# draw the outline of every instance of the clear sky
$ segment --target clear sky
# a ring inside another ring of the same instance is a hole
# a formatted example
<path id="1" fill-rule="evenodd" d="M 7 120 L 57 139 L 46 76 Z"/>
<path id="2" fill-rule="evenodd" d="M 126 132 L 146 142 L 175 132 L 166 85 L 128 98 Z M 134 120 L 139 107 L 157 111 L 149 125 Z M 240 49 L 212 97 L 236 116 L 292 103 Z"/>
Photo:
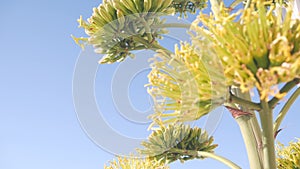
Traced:
<path id="1" fill-rule="evenodd" d="M 74 108 L 72 90 L 72 82 L 75 65 L 81 50 L 73 41 L 70 35 L 84 36 L 83 31 L 77 28 L 76 20 L 81 14 L 85 18 L 91 15 L 93 7 L 98 6 L 101 1 L 91 0 L 82 1 L 76 0 L 41 0 L 37 1 L 33 0 L 22 1 L 12 0 L 1 0 L 0 5 L 0 47 L 1 51 L 0 74 L 1 79 L 0 86 L 0 169 L 96 169 L 103 168 L 103 164 L 113 158 L 113 154 L 105 151 L 95 144 L 85 133 L 81 127 Z M 237 125 L 229 113 L 225 111 L 217 129 L 214 133 L 215 141 L 220 146 L 216 149 L 216 153 L 231 159 L 245 169 L 249 167 L 244 145 Z M 148 132 L 143 132 L 145 127 L 126 123 L 114 108 L 110 108 L 112 101 L 108 100 L 111 94 L 108 82 L 116 65 L 99 66 L 95 81 L 97 100 L 106 100 L 107 102 L 98 103 L 104 105 L 101 109 L 107 119 L 116 130 L 142 137 Z M 300 100 L 298 99 L 283 123 L 284 130 L 278 135 L 278 139 L 284 143 L 300 136 L 300 115 L 299 108 Z M 132 85 L 129 89 L 129 96 L 137 109 L 146 110 L 148 102 L 146 91 L 143 85 L 147 83 L 146 72 L 142 72 L 133 80 Z M 224 164 L 208 159 L 201 161 L 195 160 L 182 165 L 178 162 L 171 165 L 171 169 L 212 168 L 225 169 Z M 204 126 L 204 119 L 198 125 Z"/>

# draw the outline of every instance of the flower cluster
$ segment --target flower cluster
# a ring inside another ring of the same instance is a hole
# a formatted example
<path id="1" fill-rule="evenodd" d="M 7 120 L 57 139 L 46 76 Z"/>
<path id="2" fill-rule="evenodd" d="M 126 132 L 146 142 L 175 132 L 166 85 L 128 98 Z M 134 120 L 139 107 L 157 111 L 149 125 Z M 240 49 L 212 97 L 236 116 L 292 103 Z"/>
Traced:
<path id="1" fill-rule="evenodd" d="M 162 163 L 148 158 L 144 159 L 138 158 L 131 156 L 133 157 L 118 157 L 117 160 L 111 161 L 109 166 L 104 165 L 104 169 L 133 169 L 131 168 L 138 169 L 169 169 L 169 167 Z"/>
<path id="2" fill-rule="evenodd" d="M 133 53 L 130 51 L 150 48 L 145 44 L 152 44 L 157 42 L 156 40 L 162 37 L 161 35 L 167 33 L 166 29 L 159 27 L 166 21 L 160 18 L 163 16 L 178 13 L 186 15 L 186 12 L 195 13 L 196 9 L 204 9 L 207 0 L 193 0 L 189 1 L 185 0 L 103 0 L 103 3 L 98 7 L 93 9 L 93 14 L 86 22 L 80 16 L 79 23 L 79 27 L 84 28 L 88 38 L 83 37 L 79 38 L 73 37 L 76 43 L 82 47 L 86 44 L 94 45 L 95 53 L 106 54 L 99 63 L 112 63 L 123 60 L 128 56 L 134 57 Z"/>
<path id="3" fill-rule="evenodd" d="M 214 43 L 213 48 L 223 63 L 225 75 L 227 79 L 227 84 L 239 86 L 242 91 L 248 91 L 254 87 L 258 89 L 262 99 L 266 99 L 271 95 L 281 98 L 284 94 L 278 92 L 277 85 L 280 83 L 287 82 L 300 77 L 300 21 L 292 19 L 292 8 L 290 4 L 286 7 L 286 14 L 284 19 L 280 5 L 268 2 L 264 3 L 262 0 L 252 1 L 250 7 L 238 12 L 231 14 L 227 12 L 223 12 L 221 16 L 216 19 L 212 16 L 208 16 L 204 14 L 200 14 L 197 19 L 193 24 L 193 29 L 200 37 L 204 36 L 209 39 Z M 205 24 L 200 28 L 199 23 Z M 270 6 L 267 8 L 265 7 L 266 3 Z"/>
<path id="4" fill-rule="evenodd" d="M 213 54 L 208 50 L 201 50 L 187 43 L 182 43 L 180 48 L 176 45 L 175 54 L 170 54 L 160 49 L 151 64 L 152 70 L 148 76 L 149 84 L 148 92 L 153 98 L 155 105 L 155 111 L 156 113 L 151 116 L 154 119 L 158 118 L 163 120 L 165 123 L 190 121 L 198 119 L 223 103 L 227 99 L 226 96 L 228 90 L 224 83 L 225 79 L 223 75 L 223 70 L 218 59 L 214 59 Z"/>
<path id="5" fill-rule="evenodd" d="M 164 21 L 158 17 L 162 15 L 166 15 L 174 13 L 174 9 L 169 7 L 173 0 L 104 0 L 102 5 L 101 3 L 99 7 L 93 9 L 93 15 L 89 18 L 87 22 L 82 19 L 82 16 L 78 21 L 80 27 L 84 28 L 86 33 L 90 37 L 86 38 L 74 38 L 75 42 L 80 43 L 86 42 L 94 46 L 96 53 L 106 54 L 104 58 L 99 63 L 111 63 L 124 60 L 126 56 L 134 56 L 130 51 L 134 50 L 144 49 L 148 47 L 140 41 L 135 40 L 134 37 L 137 37 L 149 43 L 153 43 L 156 38 L 160 38 L 160 35 L 166 33 L 166 30 L 158 28 L 157 25 L 161 25 Z"/>
<path id="6" fill-rule="evenodd" d="M 212 152 L 218 146 L 215 144 L 213 144 L 213 137 L 209 137 L 206 132 L 197 127 L 193 128 L 187 125 L 179 124 L 169 125 L 166 127 L 163 126 L 151 134 L 146 142 L 141 142 L 145 149 L 139 150 L 141 154 L 147 155 L 149 158 L 158 160 L 158 161 L 170 163 L 174 161 L 179 160 L 182 162 L 196 158 L 202 159 L 203 157 L 197 155 L 196 151 Z"/>
<path id="7" fill-rule="evenodd" d="M 278 145 L 277 150 L 277 168 L 280 169 L 299 169 L 300 167 L 300 141 L 298 138 L 298 142 L 290 143 L 290 145 L 286 147 L 283 146 L 285 145 L 280 144 Z"/>

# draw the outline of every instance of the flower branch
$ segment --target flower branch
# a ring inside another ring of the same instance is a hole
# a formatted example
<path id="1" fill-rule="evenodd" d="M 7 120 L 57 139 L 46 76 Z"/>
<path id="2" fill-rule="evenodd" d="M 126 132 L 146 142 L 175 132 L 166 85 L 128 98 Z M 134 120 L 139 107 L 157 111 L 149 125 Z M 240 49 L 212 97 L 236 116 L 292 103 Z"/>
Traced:
<path id="1" fill-rule="evenodd" d="M 261 110 L 261 108 L 260 104 L 240 98 L 236 96 L 231 92 L 230 91 L 230 95 L 229 102 L 234 103 L 240 104 L 241 106 L 249 108 L 250 110 L 254 110 L 259 111 Z"/>
<path id="2" fill-rule="evenodd" d="M 281 88 L 280 93 L 287 93 L 294 87 L 298 84 L 300 83 L 300 78 L 295 78 L 295 79 L 287 83 Z M 274 108 L 280 100 L 279 98 L 275 97 L 273 97 L 268 103 L 270 108 Z"/>
<path id="3" fill-rule="evenodd" d="M 286 115 L 288 111 L 293 104 L 300 94 L 300 88 L 297 88 L 296 90 L 291 96 L 281 110 L 275 121 L 274 126 L 274 133 L 278 131 L 279 127 L 281 124 L 281 123 Z"/>
<path id="4" fill-rule="evenodd" d="M 204 151 L 188 150 L 177 149 L 173 148 L 174 149 L 169 150 L 170 152 L 184 154 L 190 156 L 196 157 L 201 159 L 202 158 L 211 158 L 216 160 L 224 164 L 233 169 L 242 169 L 238 165 L 233 162 L 229 160 L 224 157 L 217 155 L 213 153 Z"/>

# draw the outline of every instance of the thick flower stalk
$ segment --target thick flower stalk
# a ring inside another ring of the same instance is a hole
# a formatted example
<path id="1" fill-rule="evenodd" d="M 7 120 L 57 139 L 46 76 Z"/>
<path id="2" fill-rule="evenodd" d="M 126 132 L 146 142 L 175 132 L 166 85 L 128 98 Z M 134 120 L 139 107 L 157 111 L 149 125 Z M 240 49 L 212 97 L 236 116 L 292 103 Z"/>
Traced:
<path id="1" fill-rule="evenodd" d="M 300 26 L 300 21 L 292 18 L 292 8 L 290 4 L 287 5 L 285 18 L 283 20 L 283 15 L 279 4 L 274 4 L 269 2 L 257 1 L 253 0 L 248 8 L 232 14 L 224 9 L 220 10 L 222 13 L 218 19 L 201 13 L 193 25 L 193 30 L 197 32 L 199 36 L 204 36 L 210 39 L 214 44 L 213 48 L 222 62 L 224 67 L 224 72 L 227 79 L 227 84 L 232 85 L 239 86 L 244 93 L 255 87 L 259 90 L 261 99 L 265 100 L 271 95 L 280 98 L 286 93 L 279 93 L 276 86 L 281 83 L 288 82 L 300 77 Z M 200 22 L 205 25 L 202 27 L 198 26 Z M 264 5 L 269 5 L 268 9 Z"/>
<path id="2" fill-rule="evenodd" d="M 155 103 L 155 109 L 156 113 L 151 116 L 154 119 L 158 118 L 163 120 L 165 123 L 174 122 L 182 122 L 195 120 L 205 115 L 223 103 L 227 99 L 226 94 L 228 90 L 224 83 L 223 69 L 218 60 L 210 59 L 212 53 L 208 51 L 198 52 L 197 48 L 187 43 L 182 43 L 180 48 L 176 46 L 175 53 L 172 55 L 160 50 L 153 60 L 152 66 L 152 70 L 148 76 L 149 82 L 149 86 L 148 91 L 153 98 Z"/>
<path id="3" fill-rule="evenodd" d="M 299 139 L 297 140 L 299 141 L 290 143 L 289 146 L 285 147 L 284 146 L 283 144 L 279 143 L 277 149 L 277 168 L 280 169 L 300 169 L 300 141 Z"/>
<path id="4" fill-rule="evenodd" d="M 193 128 L 187 125 L 179 124 L 169 125 L 166 127 L 162 126 L 157 130 L 155 131 L 149 136 L 148 141 L 142 142 L 144 149 L 138 151 L 142 154 L 147 155 L 149 158 L 158 160 L 159 161 L 166 162 L 170 163 L 174 161 L 179 160 L 182 162 L 193 159 L 197 158 L 198 159 L 202 159 L 206 157 L 202 156 L 199 156 L 197 152 L 199 151 L 204 152 L 213 153 L 213 150 L 218 146 L 215 144 L 213 144 L 213 137 L 209 137 L 206 132 L 197 127 Z"/>
<path id="5" fill-rule="evenodd" d="M 132 156 L 128 157 L 119 157 L 115 160 L 114 161 L 110 161 L 110 163 L 107 167 L 105 164 L 104 169 L 142 169 L 168 169 L 170 168 L 166 165 L 162 163 L 152 159 L 147 158 L 145 159 L 139 158 Z"/>

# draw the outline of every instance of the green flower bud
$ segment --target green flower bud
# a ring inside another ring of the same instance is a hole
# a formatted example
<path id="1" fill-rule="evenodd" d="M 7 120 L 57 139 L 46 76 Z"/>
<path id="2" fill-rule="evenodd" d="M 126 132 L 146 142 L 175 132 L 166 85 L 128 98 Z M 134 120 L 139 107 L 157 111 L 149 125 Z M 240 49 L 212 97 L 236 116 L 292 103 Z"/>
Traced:
<path id="1" fill-rule="evenodd" d="M 159 161 L 164 162 L 170 163 L 174 161 L 179 160 L 182 162 L 193 159 L 197 158 L 198 159 L 203 159 L 203 157 L 199 157 L 196 152 L 198 151 L 213 152 L 217 145 L 213 143 L 213 137 L 209 137 L 207 133 L 199 128 L 195 127 L 196 128 L 191 128 L 190 126 L 181 124 L 173 124 L 166 127 L 162 126 L 156 130 L 149 136 L 148 141 L 142 142 L 144 149 L 137 150 L 142 154 L 147 155 L 150 159 L 154 159 Z"/>

